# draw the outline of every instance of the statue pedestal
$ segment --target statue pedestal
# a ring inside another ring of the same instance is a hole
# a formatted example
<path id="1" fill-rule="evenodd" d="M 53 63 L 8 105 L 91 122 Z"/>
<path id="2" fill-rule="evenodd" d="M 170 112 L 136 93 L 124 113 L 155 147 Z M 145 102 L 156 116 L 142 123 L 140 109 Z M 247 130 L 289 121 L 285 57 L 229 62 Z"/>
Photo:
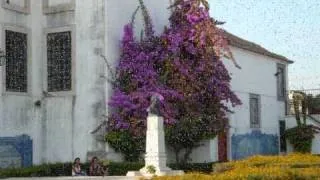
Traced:
<path id="1" fill-rule="evenodd" d="M 147 117 L 147 124 L 146 143 L 146 147 L 145 164 L 144 168 L 140 169 L 140 171 L 129 171 L 126 176 L 145 176 L 149 177 L 154 175 L 148 172 L 148 168 L 149 166 L 153 166 L 155 170 L 155 175 L 161 176 L 168 175 L 180 175 L 184 174 L 184 172 L 179 170 L 178 171 L 172 170 L 168 167 L 166 165 L 166 161 L 167 159 L 165 149 L 165 145 L 163 125 L 163 117 L 162 117 L 152 114 Z"/>

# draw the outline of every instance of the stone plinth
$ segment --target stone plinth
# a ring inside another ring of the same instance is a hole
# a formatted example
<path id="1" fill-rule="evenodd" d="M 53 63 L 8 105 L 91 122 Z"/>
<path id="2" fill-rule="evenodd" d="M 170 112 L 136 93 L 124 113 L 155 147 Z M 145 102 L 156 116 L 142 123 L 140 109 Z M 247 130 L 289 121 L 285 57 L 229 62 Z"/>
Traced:
<path id="1" fill-rule="evenodd" d="M 145 166 L 139 171 L 129 171 L 126 176 L 151 176 L 153 175 L 148 172 L 148 166 L 152 166 L 156 169 L 155 175 L 161 176 L 166 175 L 181 175 L 185 173 L 182 171 L 175 171 L 166 166 L 166 161 L 167 159 L 165 149 L 164 129 L 163 126 L 163 117 L 152 114 L 148 116 L 147 121 L 146 144 Z"/>

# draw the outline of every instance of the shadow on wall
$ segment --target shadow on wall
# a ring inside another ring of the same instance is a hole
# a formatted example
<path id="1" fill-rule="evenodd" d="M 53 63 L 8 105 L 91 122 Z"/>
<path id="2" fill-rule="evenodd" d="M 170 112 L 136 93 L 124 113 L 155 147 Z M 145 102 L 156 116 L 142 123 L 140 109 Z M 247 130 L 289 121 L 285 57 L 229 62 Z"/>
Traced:
<path id="1" fill-rule="evenodd" d="M 255 130 L 250 133 L 239 135 L 232 135 L 232 148 L 231 146 L 232 154 L 232 159 L 235 160 L 246 158 L 246 157 L 254 155 L 275 155 L 279 153 L 279 142 L 278 137 L 277 135 L 260 133 L 262 132 L 259 130 Z"/>
<path id="2" fill-rule="evenodd" d="M 17 167 L 27 167 L 32 166 L 32 156 L 33 152 L 32 145 L 33 143 L 31 139 L 28 135 L 20 135 L 22 136 L 10 137 L 0 137 L 0 168 Z"/>

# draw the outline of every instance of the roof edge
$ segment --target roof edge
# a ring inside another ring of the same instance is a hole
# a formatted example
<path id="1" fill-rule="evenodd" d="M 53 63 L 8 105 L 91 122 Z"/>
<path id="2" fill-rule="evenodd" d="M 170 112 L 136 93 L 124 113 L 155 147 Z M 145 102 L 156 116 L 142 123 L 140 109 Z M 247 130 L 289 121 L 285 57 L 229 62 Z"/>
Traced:
<path id="1" fill-rule="evenodd" d="M 222 29 L 223 33 L 223 34 L 228 41 L 229 43 L 229 45 L 242 49 L 246 50 L 259 54 L 273 58 L 280 60 L 289 64 L 293 64 L 295 62 L 287 58 L 286 57 L 272 52 L 257 44 L 239 37 L 226 31 Z"/>

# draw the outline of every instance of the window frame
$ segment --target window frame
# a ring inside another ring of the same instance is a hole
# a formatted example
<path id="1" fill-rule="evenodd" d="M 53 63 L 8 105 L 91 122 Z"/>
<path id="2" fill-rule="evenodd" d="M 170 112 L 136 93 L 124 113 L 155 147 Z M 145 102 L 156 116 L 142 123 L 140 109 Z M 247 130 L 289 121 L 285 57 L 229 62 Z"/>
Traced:
<path id="1" fill-rule="evenodd" d="M 30 0 L 24 0 L 25 7 L 24 5 L 24 7 L 13 4 L 10 4 L 9 2 L 9 5 L 6 1 L 8 0 L 2 0 L 2 7 L 5 9 L 13 11 L 24 14 L 30 14 Z"/>
<path id="2" fill-rule="evenodd" d="M 286 71 L 287 73 L 286 66 L 283 64 L 277 63 L 276 70 L 277 74 L 276 79 L 277 87 L 276 85 L 277 89 L 277 97 L 278 101 L 284 101 L 286 100 L 287 88 L 287 78 Z M 284 79 L 282 79 L 283 83 L 283 89 L 284 93 L 282 97 L 280 94 L 280 88 L 281 88 L 279 80 L 280 77 Z M 283 71 L 283 73 L 281 73 L 277 70 L 279 70 L 280 67 Z"/>
<path id="3" fill-rule="evenodd" d="M 44 72 L 43 77 L 43 87 L 44 91 L 49 93 L 55 96 L 71 96 L 75 95 L 76 91 L 76 77 L 75 79 L 76 73 L 76 67 L 75 69 L 76 63 L 76 59 L 75 61 L 76 55 L 76 42 L 75 37 L 76 39 L 75 32 L 75 27 L 74 25 L 71 25 L 67 26 L 51 28 L 48 28 L 44 29 L 44 35 L 43 40 L 44 38 L 43 55 L 43 60 L 44 58 L 43 65 Z M 47 35 L 51 33 L 67 32 L 65 31 L 70 31 L 71 35 L 71 62 L 71 89 L 70 91 L 62 91 L 48 92 L 48 69 L 47 44 Z"/>
<path id="4" fill-rule="evenodd" d="M 49 6 L 49 0 L 43 0 L 43 13 L 48 15 L 49 14 L 60 13 L 70 11 L 74 11 L 75 9 L 75 0 L 71 0 L 71 2 L 69 3 L 65 3 L 53 6 Z"/>
<path id="5" fill-rule="evenodd" d="M 2 74 L 3 80 L 2 78 L 3 85 L 2 94 L 5 95 L 19 95 L 30 96 L 32 93 L 32 60 L 31 39 L 32 39 L 31 34 L 31 30 L 28 28 L 21 26 L 14 25 L 8 24 L 4 24 L 2 30 L 2 42 L 1 46 L 2 46 L 5 53 L 6 53 L 6 30 L 22 33 L 26 34 L 27 36 L 27 82 L 27 92 L 17 92 L 7 91 L 6 86 L 6 68 L 4 65 L 3 68 Z"/>
<path id="6" fill-rule="evenodd" d="M 249 98 L 249 112 L 250 128 L 253 129 L 260 129 L 261 127 L 261 96 L 257 94 L 254 94 L 250 93 Z M 257 114 L 258 118 L 258 125 L 251 123 L 253 122 L 251 102 L 251 99 L 257 99 L 257 111 L 258 109 L 257 113 L 259 114 Z"/>

